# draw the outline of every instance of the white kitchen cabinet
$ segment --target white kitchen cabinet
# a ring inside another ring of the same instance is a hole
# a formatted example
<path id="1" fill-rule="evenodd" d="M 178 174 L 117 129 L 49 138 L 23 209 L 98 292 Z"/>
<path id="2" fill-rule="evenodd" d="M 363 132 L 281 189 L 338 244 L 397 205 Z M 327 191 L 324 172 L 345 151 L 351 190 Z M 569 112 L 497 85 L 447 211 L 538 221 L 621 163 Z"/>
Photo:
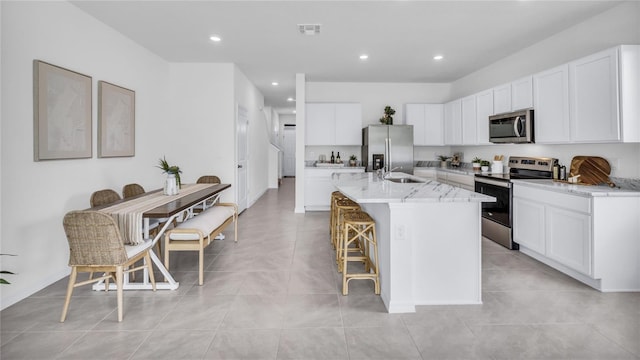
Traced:
<path id="1" fill-rule="evenodd" d="M 361 145 L 361 133 L 362 125 L 361 104 L 357 103 L 307 103 L 306 107 L 305 140 L 307 145 Z"/>
<path id="2" fill-rule="evenodd" d="M 443 104 L 405 104 L 405 124 L 409 125 L 413 125 L 414 145 L 419 146 L 439 146 L 444 144 L 443 124 L 444 110 Z"/>
<path id="3" fill-rule="evenodd" d="M 362 137 L 362 121 L 361 104 L 350 104 L 340 103 L 335 105 L 335 124 L 336 138 L 335 145 L 361 145 Z"/>
<path id="4" fill-rule="evenodd" d="M 419 177 L 430 180 L 437 180 L 437 173 L 436 169 L 430 168 L 422 169 L 418 168 L 414 168 L 414 172 L 413 175 Z"/>
<path id="5" fill-rule="evenodd" d="M 511 105 L 511 84 L 509 83 L 493 88 L 493 102 L 494 114 L 498 114 L 507 113 L 512 110 Z"/>
<path id="6" fill-rule="evenodd" d="M 542 254 L 546 254 L 545 235 L 545 220 L 544 205 L 538 202 L 532 201 L 527 199 L 514 196 L 513 201 L 513 239 L 519 244 L 537 252 Z"/>
<path id="7" fill-rule="evenodd" d="M 511 109 L 514 111 L 525 109 L 533 107 L 533 93 L 532 76 L 528 76 L 512 82 L 511 85 Z"/>
<path id="8" fill-rule="evenodd" d="M 305 195 L 305 211 L 326 211 L 330 209 L 330 201 L 331 193 L 336 190 L 331 177 L 332 173 L 355 173 L 364 172 L 364 168 L 353 168 L 346 167 L 342 168 L 305 168 Z"/>
<path id="9" fill-rule="evenodd" d="M 569 93 L 569 69 L 567 64 L 533 75 L 534 97 L 534 134 L 536 143 L 564 143 L 570 141 Z"/>
<path id="10" fill-rule="evenodd" d="M 465 190 L 474 191 L 475 184 L 474 175 L 469 175 L 460 173 L 456 173 L 448 171 L 436 170 L 436 176 L 435 180 L 441 183 L 465 189 Z"/>
<path id="11" fill-rule="evenodd" d="M 477 119 L 476 96 L 472 95 L 461 99 L 461 118 L 462 144 L 467 145 L 474 145 L 478 143 L 477 138 Z"/>
<path id="12" fill-rule="evenodd" d="M 640 197 L 633 194 L 626 196 L 594 196 L 559 190 L 557 186 L 549 185 L 545 187 L 518 181 L 513 185 L 513 231 L 514 241 L 520 245 L 520 251 L 601 291 L 640 291 L 640 244 L 637 240 L 640 229 Z"/>
<path id="13" fill-rule="evenodd" d="M 462 145 L 462 114 L 461 99 L 458 99 L 444 104 L 444 141 L 445 145 Z"/>
<path id="14" fill-rule="evenodd" d="M 313 104 L 306 104 L 305 141 L 306 145 L 333 145 L 335 142 L 335 104 L 315 103 Z"/>
<path id="15" fill-rule="evenodd" d="M 580 212 L 551 206 L 547 206 L 545 213 L 546 221 L 546 236 L 547 246 L 546 253 L 548 257 L 565 265 L 583 274 L 592 275 L 591 266 L 592 240 L 590 228 L 591 228 L 591 215 Z"/>
<path id="16" fill-rule="evenodd" d="M 618 51 L 614 48 L 585 57 L 569 64 L 570 78 L 570 107 L 571 139 L 576 142 L 607 142 L 620 140 L 620 131 L 618 115 Z"/>
<path id="17" fill-rule="evenodd" d="M 477 141 L 479 145 L 491 144 L 489 140 L 489 124 L 488 120 L 489 116 L 494 114 L 493 105 L 493 90 L 488 90 L 483 92 L 476 94 L 476 123 Z"/>

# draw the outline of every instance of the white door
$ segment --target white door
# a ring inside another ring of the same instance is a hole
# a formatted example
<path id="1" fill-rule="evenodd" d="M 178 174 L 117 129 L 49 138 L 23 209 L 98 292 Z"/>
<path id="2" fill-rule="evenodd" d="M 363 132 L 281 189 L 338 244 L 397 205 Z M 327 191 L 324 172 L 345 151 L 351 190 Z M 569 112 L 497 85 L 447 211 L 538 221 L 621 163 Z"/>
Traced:
<path id="1" fill-rule="evenodd" d="M 247 207 L 247 161 L 248 147 L 247 134 L 249 118 L 248 110 L 240 104 L 237 108 L 236 131 L 237 157 L 236 162 L 237 166 L 236 173 L 237 184 L 236 189 L 238 212 L 244 211 Z"/>
<path id="2" fill-rule="evenodd" d="M 296 130 L 295 126 L 289 126 L 285 125 L 283 133 L 283 146 L 284 150 L 283 157 L 284 166 L 283 173 L 284 176 L 295 176 L 295 162 L 296 140 Z"/>

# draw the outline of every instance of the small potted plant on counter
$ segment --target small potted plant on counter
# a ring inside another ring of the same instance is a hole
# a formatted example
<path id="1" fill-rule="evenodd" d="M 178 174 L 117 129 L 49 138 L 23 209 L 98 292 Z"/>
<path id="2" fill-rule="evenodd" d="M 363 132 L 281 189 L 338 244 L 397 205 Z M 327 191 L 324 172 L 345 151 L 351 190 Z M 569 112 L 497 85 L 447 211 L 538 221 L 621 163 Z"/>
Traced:
<path id="1" fill-rule="evenodd" d="M 447 166 L 447 162 L 450 158 L 449 156 L 445 155 L 438 155 L 438 159 L 440 160 L 441 164 L 441 168 L 446 168 Z"/>
<path id="2" fill-rule="evenodd" d="M 356 167 L 357 162 L 357 158 L 355 154 L 354 154 L 350 156 L 349 161 L 350 166 L 354 167 L 355 165 Z"/>
<path id="3" fill-rule="evenodd" d="M 488 160 L 481 160 L 481 171 L 483 172 L 487 172 L 489 171 L 489 167 L 490 163 Z"/>
<path id="4" fill-rule="evenodd" d="M 481 166 L 482 159 L 478 157 L 474 157 L 472 161 L 472 166 L 474 170 L 480 170 Z"/>

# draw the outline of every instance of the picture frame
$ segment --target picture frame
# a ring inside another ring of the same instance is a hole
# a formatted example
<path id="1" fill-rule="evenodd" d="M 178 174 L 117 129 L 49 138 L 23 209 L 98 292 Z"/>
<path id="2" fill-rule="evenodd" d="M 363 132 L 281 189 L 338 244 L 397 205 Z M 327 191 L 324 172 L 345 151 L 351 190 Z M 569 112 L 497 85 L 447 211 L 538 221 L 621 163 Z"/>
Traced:
<path id="1" fill-rule="evenodd" d="M 98 158 L 115 157 L 130 157 L 135 156 L 135 91 L 104 81 L 98 81 Z"/>
<path id="2" fill-rule="evenodd" d="M 83 74 L 38 60 L 34 60 L 34 161 L 65 159 L 92 158 L 92 77 Z"/>

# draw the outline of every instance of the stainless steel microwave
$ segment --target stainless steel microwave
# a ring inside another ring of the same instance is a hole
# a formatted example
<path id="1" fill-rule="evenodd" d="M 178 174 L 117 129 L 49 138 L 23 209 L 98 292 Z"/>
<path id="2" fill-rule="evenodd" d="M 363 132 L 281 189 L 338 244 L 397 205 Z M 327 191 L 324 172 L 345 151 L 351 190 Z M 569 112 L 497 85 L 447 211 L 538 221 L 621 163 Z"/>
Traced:
<path id="1" fill-rule="evenodd" d="M 534 143 L 533 109 L 526 109 L 520 111 L 490 116 L 489 119 L 489 140 L 493 143 Z"/>

